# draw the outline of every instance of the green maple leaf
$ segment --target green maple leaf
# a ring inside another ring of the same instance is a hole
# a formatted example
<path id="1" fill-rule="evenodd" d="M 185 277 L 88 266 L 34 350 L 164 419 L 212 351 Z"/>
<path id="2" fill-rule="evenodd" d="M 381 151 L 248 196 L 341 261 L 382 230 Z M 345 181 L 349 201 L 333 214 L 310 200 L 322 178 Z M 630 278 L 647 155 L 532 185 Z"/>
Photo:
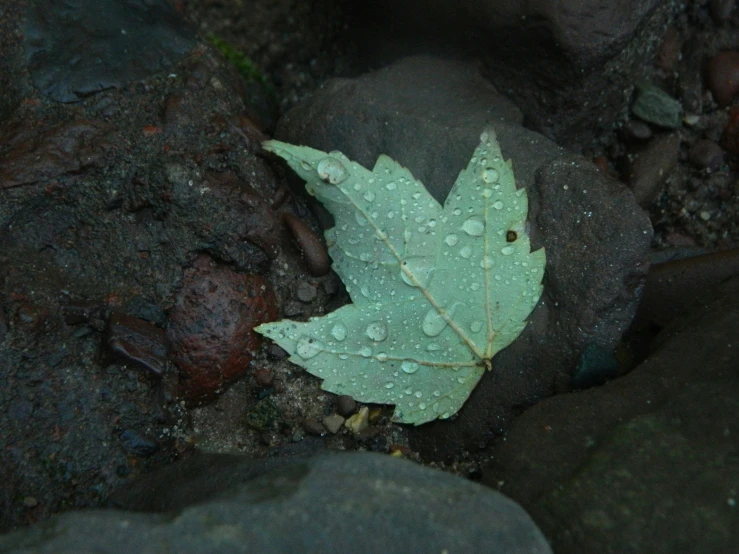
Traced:
<path id="1" fill-rule="evenodd" d="M 256 330 L 279 344 L 291 355 L 290 360 L 323 380 L 322 389 L 338 394 L 347 394 L 363 402 L 395 404 L 394 421 L 419 425 L 437 418 L 448 418 L 460 409 L 497 353 L 508 345 L 523 331 L 526 319 L 541 297 L 545 258 L 543 248 L 532 253 L 525 228 L 529 202 L 525 190 L 516 188 L 510 162 L 505 163 L 492 129 L 484 132 L 469 164 L 460 174 L 443 208 L 405 168 L 382 154 L 371 172 L 338 152 L 329 153 L 271 140 L 263 147 L 283 158 L 306 183 L 307 191 L 318 198 L 334 216 L 336 225 L 325 233 L 334 269 L 346 286 L 352 303 L 325 316 L 300 323 L 288 320 L 260 325 Z"/>

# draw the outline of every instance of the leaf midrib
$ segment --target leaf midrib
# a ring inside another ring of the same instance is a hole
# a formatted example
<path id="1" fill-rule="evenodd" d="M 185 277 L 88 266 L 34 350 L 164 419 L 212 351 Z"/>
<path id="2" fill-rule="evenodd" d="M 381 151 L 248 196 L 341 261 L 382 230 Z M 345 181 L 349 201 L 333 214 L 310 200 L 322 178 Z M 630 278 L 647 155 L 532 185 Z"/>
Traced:
<path id="1" fill-rule="evenodd" d="M 393 245 L 389 242 L 387 234 L 375 224 L 374 218 L 353 200 L 351 196 L 341 187 L 338 188 L 354 207 L 369 223 L 374 230 L 376 235 L 386 246 L 396 259 L 401 270 L 414 284 L 423 294 L 429 303 L 468 347 L 481 361 L 487 358 L 487 352 L 481 352 L 463 330 L 446 314 L 446 310 L 439 304 L 429 290 L 422 286 L 411 270 L 403 263 L 403 259 Z M 492 323 L 490 317 L 488 317 L 488 325 L 489 333 L 492 333 L 491 327 Z M 407 228 L 406 219 L 403 218 L 404 232 Z M 491 349 L 492 341 L 488 341 L 488 349 Z M 487 231 L 487 217 L 485 218 L 485 230 Z M 487 232 L 485 232 L 485 239 L 487 242 Z M 489 273 L 486 271 L 486 281 Z M 443 213 L 446 207 L 442 207 Z M 488 291 L 486 282 L 486 293 Z"/>

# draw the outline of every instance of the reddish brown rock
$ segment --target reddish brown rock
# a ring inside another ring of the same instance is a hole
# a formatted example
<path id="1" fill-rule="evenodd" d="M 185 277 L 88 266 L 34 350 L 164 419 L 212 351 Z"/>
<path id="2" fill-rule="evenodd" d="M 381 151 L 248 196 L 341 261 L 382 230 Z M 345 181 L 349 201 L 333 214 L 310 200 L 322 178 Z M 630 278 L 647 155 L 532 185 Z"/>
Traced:
<path id="1" fill-rule="evenodd" d="M 717 103 L 721 106 L 725 106 L 731 103 L 732 99 L 739 90 L 739 52 L 733 51 L 723 51 L 718 53 L 709 61 L 706 74 L 708 87 Z"/>
<path id="2" fill-rule="evenodd" d="M 168 332 L 172 347 L 171 359 L 179 369 L 183 393 L 188 403 L 196 405 L 210 401 L 245 374 L 254 352 L 260 345 L 259 336 L 252 330 L 256 325 L 276 319 L 275 295 L 267 283 L 260 275 L 237 273 L 228 268 L 216 265 L 210 257 L 201 255 L 195 262 L 192 268 L 185 271 L 183 287 L 170 314 L 170 325 Z"/>
<path id="3" fill-rule="evenodd" d="M 151 323 L 129 315 L 118 312 L 112 312 L 108 323 L 107 346 L 112 353 L 147 369 L 156 375 L 161 375 L 165 372 L 168 349 L 168 344 L 164 331 Z"/>
<path id="4" fill-rule="evenodd" d="M 331 262 L 323 242 L 318 236 L 307 224 L 297 217 L 289 213 L 284 213 L 282 217 L 286 225 L 290 231 L 302 254 L 308 271 L 312 276 L 322 276 L 327 274 L 330 270 L 331 266 Z"/>
<path id="5" fill-rule="evenodd" d="M 724 130 L 722 141 L 722 146 L 729 152 L 735 155 L 739 155 L 739 107 L 733 107 L 729 113 L 729 120 Z"/>

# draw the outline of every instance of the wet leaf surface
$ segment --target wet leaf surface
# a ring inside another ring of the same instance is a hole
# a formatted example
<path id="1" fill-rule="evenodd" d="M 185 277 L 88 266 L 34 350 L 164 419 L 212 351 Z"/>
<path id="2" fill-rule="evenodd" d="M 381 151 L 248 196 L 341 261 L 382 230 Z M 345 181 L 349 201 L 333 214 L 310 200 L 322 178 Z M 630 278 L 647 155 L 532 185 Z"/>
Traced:
<path id="1" fill-rule="evenodd" d="M 316 196 L 333 214 L 337 224 L 325 233 L 334 269 L 346 286 L 353 303 L 324 316 L 305 322 L 284 321 L 262 325 L 256 329 L 291 353 L 290 360 L 324 380 L 321 387 L 330 392 L 349 395 L 361 401 L 396 405 L 394 421 L 419 425 L 437 418 L 446 419 L 459 410 L 496 354 L 518 337 L 541 294 L 545 259 L 543 248 L 532 253 L 526 227 L 528 204 L 525 189 L 517 189 L 510 163 L 504 161 L 493 130 L 486 130 L 467 168 L 460 174 L 443 208 L 409 172 L 387 156 L 380 156 L 371 172 L 337 152 L 328 153 L 275 141 L 265 142 L 265 148 L 284 158 L 305 182 L 308 192 Z"/>

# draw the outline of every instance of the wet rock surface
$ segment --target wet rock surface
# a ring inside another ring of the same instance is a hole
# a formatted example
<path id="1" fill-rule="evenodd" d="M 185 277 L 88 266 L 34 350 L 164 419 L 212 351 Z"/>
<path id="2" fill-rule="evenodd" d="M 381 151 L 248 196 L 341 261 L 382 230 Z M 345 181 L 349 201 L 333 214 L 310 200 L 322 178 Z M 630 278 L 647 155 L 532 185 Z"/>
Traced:
<path id="1" fill-rule="evenodd" d="M 165 512 L 161 515 L 126 512 L 96 511 L 58 516 L 47 523 L 44 529 L 0 536 L 0 548 L 9 553 L 31 548 L 38 552 L 69 553 L 104 547 L 107 552 L 151 552 L 169 549 L 192 553 L 215 550 L 222 552 L 352 551 L 377 552 L 441 551 L 452 548 L 465 552 L 549 553 L 551 549 L 526 513 L 504 496 L 482 486 L 410 462 L 370 453 L 343 453 L 303 460 L 257 463 L 234 456 L 212 456 L 176 464 L 135 489 L 130 489 L 113 498 L 116 505 L 125 509 Z"/>
<path id="2" fill-rule="evenodd" d="M 588 345 L 597 345 L 612 352 L 631 319 L 637 303 L 637 290 L 645 275 L 645 255 L 652 234 L 647 220 L 624 185 L 603 177 L 590 162 L 565 153 L 547 139 L 517 125 L 518 112 L 487 84 L 472 65 L 420 57 L 408 59 L 358 79 L 330 81 L 313 98 L 288 112 L 278 126 L 277 137 L 286 141 L 344 153 L 369 168 L 382 152 L 409 168 L 441 203 L 474 148 L 480 129 L 487 123 L 494 123 L 504 156 L 513 159 L 517 185 L 529 189 L 532 248 L 546 247 L 547 261 L 543 302 L 532 315 L 528 329 L 515 343 L 495 357 L 493 373 L 484 377 L 454 422 L 437 422 L 412 430 L 413 444 L 424 455 L 443 458 L 458 449 L 478 449 L 503 429 L 516 412 L 533 400 L 551 394 L 555 376 L 568 370 Z"/>
<path id="3" fill-rule="evenodd" d="M 423 52 L 458 56 L 462 52 L 481 60 L 488 80 L 504 91 L 521 108 L 533 128 L 559 143 L 572 147 L 590 142 L 594 128 L 599 125 L 610 126 L 619 115 L 645 59 L 654 54 L 669 19 L 679 6 L 666 1 L 582 2 L 568 5 L 566 9 L 558 2 L 546 0 L 531 3 L 463 0 L 455 4 L 410 0 L 374 2 L 370 5 L 358 1 L 356 15 L 360 48 L 365 56 L 388 63 L 402 57 Z"/>
<path id="4" fill-rule="evenodd" d="M 97 3 L 6 0 L 0 8 L 0 487 L 0 531 L 34 523 L 56 512 L 98 506 L 111 491 L 196 450 L 246 453 L 251 468 L 265 460 L 337 450 L 364 450 L 411 458 L 504 490 L 529 509 L 558 551 L 675 551 L 728 552 L 736 542 L 734 449 L 735 376 L 735 287 L 679 327 L 669 323 L 697 295 L 737 273 L 735 246 L 739 237 L 736 169 L 739 150 L 739 116 L 733 76 L 739 22 L 734 1 L 623 3 L 569 7 L 551 3 L 477 3 L 469 11 L 436 3 L 394 2 L 382 26 L 357 19 L 361 3 L 340 1 L 258 0 L 248 3 L 106 1 Z M 283 113 L 332 76 L 340 76 L 279 124 L 281 133 L 326 149 L 338 148 L 367 165 L 382 151 L 407 164 L 441 199 L 472 151 L 483 124 L 494 123 L 520 184 L 530 190 L 533 244 L 546 246 L 551 263 L 544 298 L 525 335 L 495 359 L 496 366 L 457 420 L 412 431 L 390 422 L 391 409 L 324 393 L 316 379 L 285 361 L 286 353 L 273 345 L 245 349 L 246 372 L 210 404 L 185 410 L 181 376 L 164 337 L 198 259 L 206 258 L 220 284 L 263 279 L 275 297 L 229 292 L 236 304 L 303 318 L 328 313 L 348 300 L 329 266 L 320 229 L 332 224 L 300 194 L 300 185 L 270 156 L 261 155 L 260 142 L 273 134 L 277 106 Z M 671 99 L 671 130 L 635 118 L 631 90 L 640 81 L 659 88 Z M 644 192 L 655 235 L 652 254 L 657 263 L 648 274 L 638 318 L 622 342 L 643 282 L 647 226 L 628 191 L 614 177 Z M 158 489 L 150 500 L 165 510 L 218 494 L 219 486 L 201 486 L 221 463 L 210 460 L 205 478 L 186 472 L 177 483 L 192 495 L 178 504 Z M 99 538 L 98 520 L 117 533 L 140 515 L 92 512 L 84 526 Z M 523 122 L 581 150 L 594 166 L 520 126 Z M 200 539 L 233 537 L 234 527 L 201 528 L 177 518 Z M 457 61 L 406 59 L 383 71 L 357 76 L 417 52 L 451 54 Z M 214 34 L 248 58 L 225 52 L 239 73 L 202 40 Z M 57 522 L 11 538 L 34 548 L 45 529 L 61 529 Z M 372 463 L 356 462 L 351 471 L 374 476 Z M 347 501 L 344 480 L 324 486 Z M 145 514 L 141 529 L 169 518 Z M 362 492 L 362 507 L 384 497 Z M 341 525 L 362 525 L 354 510 Z M 194 16 L 192 28 L 178 19 L 178 13 Z M 69 69 L 69 55 L 79 55 L 80 67 Z M 239 534 L 239 549 L 252 546 Z M 291 534 L 276 526 L 279 539 Z"/>
<path id="5" fill-rule="evenodd" d="M 277 187 L 271 170 L 244 141 L 250 125 L 233 69 L 208 48 L 195 42 L 193 33 L 166 2 L 119 2 L 100 18 L 100 4 L 40 2 L 4 4 L 0 18 L 1 36 L 25 36 L 25 41 L 2 40 L 2 60 L 13 77 L 13 91 L 24 99 L 3 115 L 0 146 L 0 311 L 3 315 L 0 348 L 0 426 L 2 430 L 0 530 L 42 519 L 59 510 L 95 505 L 114 488 L 191 450 L 192 428 L 181 406 L 178 369 L 169 356 L 167 311 L 175 305 L 188 266 L 204 251 L 235 275 L 253 274 L 244 294 L 265 313 L 275 310 L 275 301 L 261 278 L 280 251 L 280 223 L 268 204 Z M 79 55 L 78 72 L 66 70 L 72 55 Z M 132 39 L 147 52 L 125 46 Z M 282 210 L 294 210 L 290 202 Z"/>
<path id="6" fill-rule="evenodd" d="M 560 395 L 544 401 L 522 415 L 512 427 L 505 440 L 495 447 L 495 465 L 485 471 L 484 480 L 523 504 L 541 526 L 556 552 L 673 552 L 688 549 L 694 552 L 731 552 L 739 519 L 737 509 L 739 478 L 736 465 L 738 428 L 735 411 L 739 408 L 739 358 L 736 329 L 739 318 L 739 280 L 735 277 L 715 290 L 686 315 L 671 321 L 659 334 L 647 359 L 628 375 L 601 387 L 582 392 Z"/>
<path id="7" fill-rule="evenodd" d="M 108 88 L 119 87 L 127 83 L 168 69 L 197 44 L 194 31 L 184 24 L 170 4 L 162 1 L 149 2 L 141 0 L 102 0 L 96 3 L 96 10 L 89 9 L 87 3 L 81 0 L 58 2 L 51 0 L 33 0 L 29 5 L 24 31 L 26 61 L 34 85 L 42 94 L 61 102 L 73 102 Z"/>

